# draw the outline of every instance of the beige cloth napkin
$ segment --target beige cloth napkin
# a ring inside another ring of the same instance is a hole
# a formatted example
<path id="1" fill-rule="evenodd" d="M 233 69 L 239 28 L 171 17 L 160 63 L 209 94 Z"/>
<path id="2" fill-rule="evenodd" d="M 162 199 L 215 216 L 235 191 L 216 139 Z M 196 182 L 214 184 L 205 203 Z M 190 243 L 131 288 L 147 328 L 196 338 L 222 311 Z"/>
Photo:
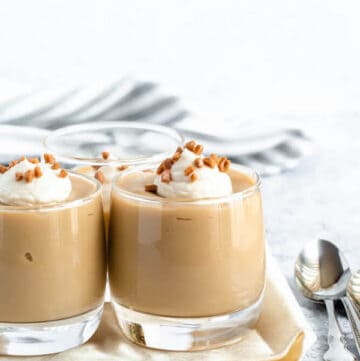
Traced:
<path id="1" fill-rule="evenodd" d="M 57 354 L 38 357 L 0 357 L 0 361 L 4 360 L 19 361 L 17 360 L 68 361 L 169 361 L 239 361 L 244 360 L 249 361 L 268 360 L 291 361 L 300 360 L 302 356 L 315 340 L 315 335 L 306 321 L 298 304 L 277 264 L 272 257 L 268 255 L 268 272 L 263 309 L 259 320 L 255 329 L 245 334 L 242 340 L 233 345 L 207 351 L 192 352 L 166 352 L 147 349 L 134 345 L 126 340 L 119 330 L 113 309 L 109 303 L 105 303 L 104 315 L 99 328 L 90 341 L 80 347 Z"/>

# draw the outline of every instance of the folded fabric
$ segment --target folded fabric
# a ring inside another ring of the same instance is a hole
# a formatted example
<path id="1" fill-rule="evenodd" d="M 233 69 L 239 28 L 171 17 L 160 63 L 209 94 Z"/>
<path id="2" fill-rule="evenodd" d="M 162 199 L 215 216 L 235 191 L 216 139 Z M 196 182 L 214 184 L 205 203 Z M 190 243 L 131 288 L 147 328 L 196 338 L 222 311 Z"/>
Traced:
<path id="1" fill-rule="evenodd" d="M 309 325 L 305 319 L 299 306 L 277 264 L 272 257 L 268 255 L 268 266 L 267 281 L 263 307 L 260 318 L 255 329 L 247 332 L 239 342 L 233 345 L 207 351 L 193 352 L 167 352 L 148 349 L 135 345 L 127 341 L 118 328 L 115 313 L 110 303 L 106 303 L 101 324 L 94 336 L 85 344 L 77 348 L 53 355 L 26 358 L 12 357 L 12 361 L 28 360 L 35 361 L 101 361 L 171 361 L 237 361 L 241 360 L 252 361 L 291 361 L 300 360 L 315 340 L 315 336 Z M 9 359 L 5 357 L 0 357 L 0 361 Z"/>
<path id="2" fill-rule="evenodd" d="M 41 88 L 15 86 L 0 82 L 0 123 L 4 124 L 37 127 L 44 129 L 54 129 L 68 125 L 89 122 L 129 120 L 154 123 L 174 127 L 187 138 L 195 138 L 211 152 L 224 154 L 235 162 L 247 165 L 258 170 L 263 175 L 272 175 L 295 168 L 302 158 L 312 150 L 311 143 L 303 131 L 287 121 L 254 119 L 249 120 L 238 118 L 215 119 L 209 115 L 196 116 L 182 101 L 179 97 L 164 89 L 157 83 L 128 78 L 118 80 L 95 82 L 88 84 L 56 88 Z M 3 131 L 0 126 L 0 135 Z"/>

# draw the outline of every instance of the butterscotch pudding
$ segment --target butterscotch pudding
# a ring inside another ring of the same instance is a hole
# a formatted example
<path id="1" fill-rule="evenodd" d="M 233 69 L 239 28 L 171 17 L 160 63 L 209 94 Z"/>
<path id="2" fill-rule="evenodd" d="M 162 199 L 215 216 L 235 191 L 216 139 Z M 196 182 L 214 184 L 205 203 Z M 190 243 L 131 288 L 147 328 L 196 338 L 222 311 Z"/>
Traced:
<path id="1" fill-rule="evenodd" d="M 69 173 L 60 166 L 51 155 L 45 153 L 44 160 L 22 158 L 0 168 L 0 353 L 30 355 L 58 352 L 83 343 L 95 332 L 101 317 L 104 295 L 106 271 L 106 257 L 103 214 L 100 184 L 95 180 L 73 173 Z M 27 341 L 29 337 L 33 338 L 31 344 Z"/>
<path id="2" fill-rule="evenodd" d="M 150 347 L 178 350 L 191 350 L 217 346 L 237 340 L 242 330 L 255 322 L 259 314 L 265 279 L 265 254 L 264 233 L 259 178 L 253 171 L 240 166 L 231 166 L 228 159 L 213 154 L 207 157 L 202 154 L 202 146 L 192 141 L 176 150 L 172 158 L 166 159 L 154 170 L 138 169 L 129 171 L 115 179 L 112 195 L 109 244 L 109 273 L 112 298 L 117 309 L 120 325 L 126 336 L 135 342 L 144 344 Z M 157 337 L 150 331 L 153 324 L 158 324 Z"/>
<path id="3" fill-rule="evenodd" d="M 111 187 L 112 181 L 114 177 L 120 174 L 128 169 L 128 165 L 122 164 L 124 165 L 116 166 L 112 165 L 84 165 L 75 167 L 74 171 L 80 174 L 83 174 L 89 177 L 92 177 L 98 180 L 102 185 L 103 205 L 105 221 L 105 225 L 106 229 L 108 228 L 110 211 L 110 201 Z M 102 151 L 100 157 L 98 157 L 99 162 L 104 161 L 108 161 L 115 160 L 108 151 Z"/>

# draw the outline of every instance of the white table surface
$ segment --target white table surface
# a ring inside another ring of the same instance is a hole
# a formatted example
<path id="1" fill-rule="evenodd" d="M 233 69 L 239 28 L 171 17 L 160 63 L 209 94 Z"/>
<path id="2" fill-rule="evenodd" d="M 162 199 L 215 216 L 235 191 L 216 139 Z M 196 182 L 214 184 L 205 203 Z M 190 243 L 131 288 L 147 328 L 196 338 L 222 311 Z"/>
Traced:
<path id="1" fill-rule="evenodd" d="M 360 82 L 359 1 L 315 0 L 296 1 L 282 0 L 169 1 L 113 0 L 90 1 L 44 0 L 27 1 L 3 0 L 0 9 L 0 68 L 1 90 L 8 94 L 24 83 L 28 88 L 90 82 L 97 79 L 114 79 L 130 74 L 159 81 L 184 98 L 191 110 L 215 119 L 234 117 L 245 119 L 260 118 L 267 115 L 288 117 L 311 128 L 317 147 L 314 155 L 293 172 L 264 180 L 264 204 L 269 243 L 285 274 L 291 281 L 294 260 L 304 241 L 317 237 L 326 237 L 340 244 L 354 269 L 360 267 L 360 188 L 360 136 L 359 132 Z M 318 335 L 318 342 L 304 360 L 320 360 L 326 346 L 326 317 L 323 307 L 316 307 L 299 297 L 303 309 Z"/>

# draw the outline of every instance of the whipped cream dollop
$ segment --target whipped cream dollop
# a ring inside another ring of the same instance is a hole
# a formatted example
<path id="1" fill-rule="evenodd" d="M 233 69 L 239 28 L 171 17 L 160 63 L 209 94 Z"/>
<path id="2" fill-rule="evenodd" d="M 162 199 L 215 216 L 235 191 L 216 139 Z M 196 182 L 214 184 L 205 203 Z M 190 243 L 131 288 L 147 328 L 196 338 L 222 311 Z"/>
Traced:
<path id="1" fill-rule="evenodd" d="M 221 171 L 217 163 L 212 166 L 204 164 L 208 159 L 210 163 L 210 158 L 206 158 L 202 155 L 190 150 L 185 147 L 176 153 L 172 160 L 171 168 L 155 176 L 154 183 L 156 187 L 156 193 L 162 197 L 173 198 L 198 199 L 220 197 L 232 194 L 232 185 L 230 177 L 225 171 Z"/>
<path id="2" fill-rule="evenodd" d="M 0 175 L 0 202 L 9 205 L 48 204 L 65 201 L 69 196 L 72 190 L 72 184 L 70 179 L 66 172 L 59 165 L 53 166 L 53 164 L 44 162 L 34 163 L 24 159 L 10 167 Z"/>

